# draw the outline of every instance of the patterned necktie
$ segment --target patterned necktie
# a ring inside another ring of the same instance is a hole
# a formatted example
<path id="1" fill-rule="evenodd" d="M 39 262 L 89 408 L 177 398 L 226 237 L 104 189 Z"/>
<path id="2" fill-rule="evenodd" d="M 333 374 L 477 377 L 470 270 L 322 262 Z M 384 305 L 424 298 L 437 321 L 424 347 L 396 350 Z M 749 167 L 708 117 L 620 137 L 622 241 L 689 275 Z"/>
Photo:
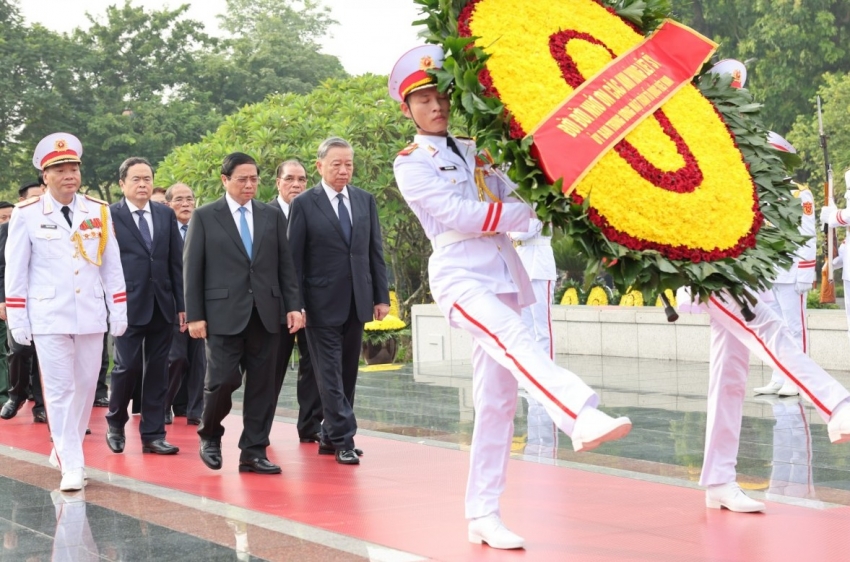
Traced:
<path id="1" fill-rule="evenodd" d="M 61 210 L 70 228 L 71 225 L 72 227 L 72 222 L 70 214 L 70 208 L 67 206 L 62 206 Z"/>
<path id="2" fill-rule="evenodd" d="M 350 216 L 348 211 L 344 203 L 344 197 L 340 192 L 336 197 L 338 200 L 338 212 L 340 224 L 346 243 L 350 246 L 352 227 Z"/>
<path id="3" fill-rule="evenodd" d="M 146 247 L 149 251 L 151 250 L 152 242 L 151 232 L 147 221 L 144 215 L 145 211 L 140 209 L 134 212 L 138 215 L 138 225 L 141 235 Z"/>
<path id="4" fill-rule="evenodd" d="M 251 235 L 246 217 L 246 213 L 247 209 L 244 207 L 240 207 L 239 210 L 241 214 L 240 223 L 240 233 L 242 241 L 249 258 L 252 258 L 252 240 Z"/>
<path id="5" fill-rule="evenodd" d="M 188 229 L 188 225 L 185 224 L 180 227 L 181 236 L 185 241 L 186 234 Z"/>

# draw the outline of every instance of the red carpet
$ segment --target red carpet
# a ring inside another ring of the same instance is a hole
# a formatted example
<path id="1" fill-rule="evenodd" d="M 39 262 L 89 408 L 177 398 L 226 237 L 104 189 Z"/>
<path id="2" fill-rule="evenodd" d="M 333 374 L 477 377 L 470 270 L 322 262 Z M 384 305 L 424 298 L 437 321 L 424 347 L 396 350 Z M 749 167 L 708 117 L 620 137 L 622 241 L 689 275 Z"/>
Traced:
<path id="1" fill-rule="evenodd" d="M 264 476 L 238 473 L 240 417 L 229 416 L 223 447 L 225 466 L 219 473 L 206 468 L 198 458 L 196 430 L 179 417 L 168 429 L 168 441 L 181 447 L 181 454 L 169 457 L 142 454 L 137 432 L 138 416 L 127 426 L 128 450 L 119 456 L 110 452 L 105 443 L 105 409 L 95 409 L 86 446 L 87 465 L 98 469 L 304 523 L 440 561 L 490 560 L 579 561 L 583 562 L 672 561 L 777 562 L 807 560 L 827 562 L 850 560 L 850 507 L 821 511 L 769 502 L 767 515 L 748 515 L 705 509 L 702 491 L 519 461 L 511 461 L 507 492 L 503 500 L 503 518 L 512 530 L 525 537 L 528 550 L 516 552 L 497 551 L 467 542 L 463 506 L 468 453 L 372 437 L 357 437 L 357 446 L 365 450 L 360 467 L 339 466 L 331 456 L 317 456 L 316 445 L 300 445 L 293 425 L 275 422 L 268 457 L 283 467 L 282 476 Z M 0 421 L 0 443 L 48 455 L 50 450 L 46 426 L 32 424 L 28 406 L 14 420 Z"/>

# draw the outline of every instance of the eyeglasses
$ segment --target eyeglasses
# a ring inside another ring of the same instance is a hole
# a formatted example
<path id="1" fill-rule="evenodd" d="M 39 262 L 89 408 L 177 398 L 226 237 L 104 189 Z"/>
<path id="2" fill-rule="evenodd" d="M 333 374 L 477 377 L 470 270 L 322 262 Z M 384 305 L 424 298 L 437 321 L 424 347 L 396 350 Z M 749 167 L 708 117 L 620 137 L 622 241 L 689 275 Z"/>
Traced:
<path id="1" fill-rule="evenodd" d="M 228 176 L 228 180 L 229 179 L 233 181 L 238 185 L 248 185 L 246 184 L 257 185 L 260 180 L 259 176 L 244 176 L 236 177 Z"/>
<path id="2" fill-rule="evenodd" d="M 308 180 L 306 177 L 301 176 L 301 177 L 284 176 L 277 178 L 283 181 L 289 183 L 301 183 L 306 184 Z"/>
<path id="3" fill-rule="evenodd" d="M 189 203 L 193 203 L 195 202 L 195 198 L 191 196 L 187 197 L 177 197 L 173 198 L 171 202 L 177 204 Z"/>

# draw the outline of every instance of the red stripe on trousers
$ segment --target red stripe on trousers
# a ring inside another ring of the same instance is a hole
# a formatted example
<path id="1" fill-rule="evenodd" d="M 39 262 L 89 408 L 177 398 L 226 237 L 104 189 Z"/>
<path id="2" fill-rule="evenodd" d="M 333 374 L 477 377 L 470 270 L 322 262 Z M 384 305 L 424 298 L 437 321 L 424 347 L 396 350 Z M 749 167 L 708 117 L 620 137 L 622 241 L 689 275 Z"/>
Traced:
<path id="1" fill-rule="evenodd" d="M 488 207 L 488 211 L 482 229 L 483 233 L 489 231 L 489 225 L 493 214 L 494 206 L 493 204 L 489 204 Z"/>
<path id="2" fill-rule="evenodd" d="M 807 353 L 806 324 L 804 304 L 805 304 L 805 293 L 800 296 L 800 312 L 801 316 L 802 336 L 802 348 L 804 353 Z"/>
<path id="3" fill-rule="evenodd" d="M 549 335 L 550 359 L 554 359 L 554 353 L 553 334 L 552 330 L 551 307 L 552 306 L 551 299 L 551 279 L 547 283 L 547 319 Z"/>
<path id="4" fill-rule="evenodd" d="M 713 296 L 709 298 L 719 309 L 746 331 L 752 335 L 778 367 L 784 373 L 802 390 L 807 394 L 815 405 L 825 412 L 829 417 L 833 413 L 829 410 L 783 365 L 777 359 L 762 340 L 749 328 L 731 312 L 725 308 Z"/>
<path id="5" fill-rule="evenodd" d="M 467 313 L 461 306 L 455 303 L 454 306 L 464 317 L 474 325 L 483 331 L 494 340 L 498 347 L 504 351 L 506 356 L 516 365 L 517 369 L 525 375 L 534 386 L 535 386 L 557 406 L 569 416 L 574 419 L 578 416 L 559 401 L 535 379 L 531 375 L 512 355 L 508 353 L 507 349 L 498 338 L 498 337 Z"/>

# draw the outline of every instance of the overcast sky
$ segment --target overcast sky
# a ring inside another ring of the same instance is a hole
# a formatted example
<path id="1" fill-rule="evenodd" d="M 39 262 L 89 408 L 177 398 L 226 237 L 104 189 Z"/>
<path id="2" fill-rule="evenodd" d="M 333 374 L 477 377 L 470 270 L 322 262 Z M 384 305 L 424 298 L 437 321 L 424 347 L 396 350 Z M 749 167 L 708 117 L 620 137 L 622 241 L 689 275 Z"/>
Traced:
<path id="1" fill-rule="evenodd" d="M 332 9 L 332 17 L 340 24 L 332 28 L 331 35 L 323 42 L 324 52 L 337 56 L 349 73 L 356 75 L 367 72 L 388 75 L 395 61 L 405 51 L 421 43 L 417 36 L 417 30 L 411 25 L 419 16 L 418 7 L 410 0 L 323 0 L 324 4 Z M 108 5 L 123 5 L 123 0 L 20 0 L 19 5 L 22 13 L 28 22 L 38 22 L 50 29 L 62 32 L 87 25 L 86 12 L 102 19 Z M 216 15 L 224 11 L 226 0 L 132 0 L 132 4 L 151 9 L 172 8 L 187 3 L 191 5 L 187 17 L 203 22 L 210 34 L 217 30 Z"/>

